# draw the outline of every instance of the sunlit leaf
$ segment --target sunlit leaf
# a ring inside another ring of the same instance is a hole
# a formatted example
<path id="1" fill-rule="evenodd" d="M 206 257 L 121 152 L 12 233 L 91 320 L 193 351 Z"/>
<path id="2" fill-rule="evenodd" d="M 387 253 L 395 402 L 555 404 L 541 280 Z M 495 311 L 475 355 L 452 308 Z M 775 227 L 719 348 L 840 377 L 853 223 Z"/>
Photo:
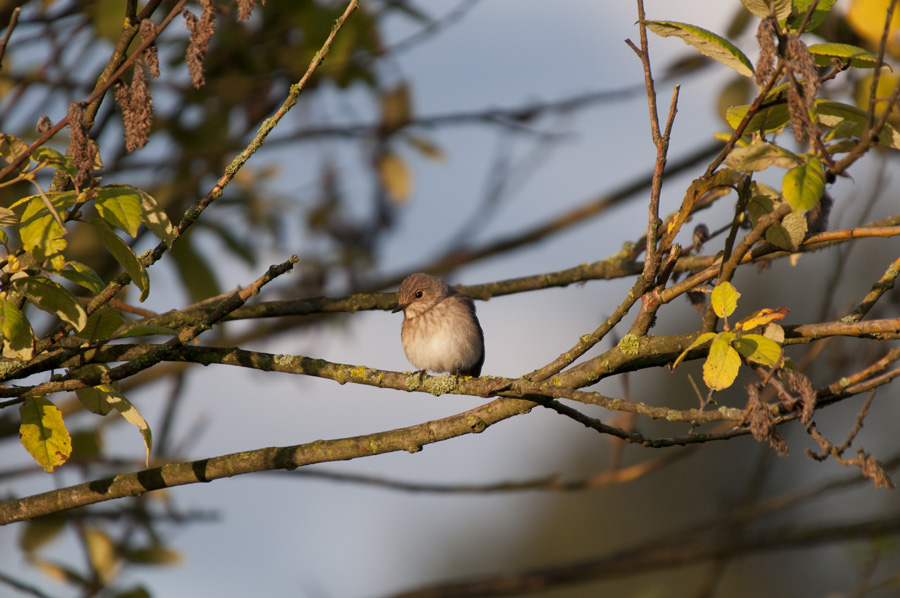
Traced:
<path id="1" fill-rule="evenodd" d="M 764 104 L 751 118 L 743 132 L 745 134 L 760 132 L 766 133 L 776 131 L 784 127 L 789 121 L 789 115 L 786 102 L 782 100 L 775 100 L 771 103 Z M 750 105 L 742 105 L 729 108 L 726 112 L 726 120 L 731 127 L 736 129 L 749 111 Z"/>
<path id="2" fill-rule="evenodd" d="M 116 386 L 109 384 L 100 384 L 93 387 L 76 390 L 76 394 L 84 406 L 92 412 L 101 415 L 105 415 L 113 409 L 117 410 L 128 422 L 137 427 L 143 439 L 145 447 L 146 462 L 149 467 L 149 458 L 152 445 L 152 433 L 145 419 L 129 400 L 117 390 Z M 76 374 L 86 376 L 99 373 L 102 369 L 87 369 L 94 366 L 88 366 L 88 368 L 80 368 Z M 107 366 L 98 366 L 103 369 Z"/>
<path id="3" fill-rule="evenodd" d="M 149 275 L 132 250 L 111 228 L 105 221 L 95 218 L 92 223 L 101 240 L 117 262 L 121 265 L 137 287 L 141 290 L 140 301 L 144 301 L 149 293 Z"/>
<path id="4" fill-rule="evenodd" d="M 779 344 L 783 344 L 785 337 L 784 329 L 779 325 L 775 323 L 769 323 L 764 327 L 763 335 L 768 338 Z"/>
<path id="5" fill-rule="evenodd" d="M 758 17 L 765 18 L 773 13 L 777 21 L 782 21 L 790 15 L 792 8 L 792 4 L 791 0 L 741 0 L 741 2 L 749 12 Z"/>
<path id="6" fill-rule="evenodd" d="M 140 225 L 142 221 L 142 210 L 140 197 L 135 188 L 121 185 L 98 188 L 95 200 L 95 205 L 101 218 L 113 226 L 127 233 L 132 237 L 136 237 Z"/>
<path id="7" fill-rule="evenodd" d="M 676 368 L 688 353 L 692 350 L 704 344 L 717 336 L 717 333 L 709 332 L 700 335 L 683 351 L 672 365 L 672 369 Z"/>
<path id="8" fill-rule="evenodd" d="M 116 185 L 105 186 L 104 189 L 122 193 L 122 197 L 136 197 L 139 204 L 139 219 L 159 238 L 164 241 L 170 250 L 174 244 L 174 228 L 167 214 L 154 197 L 141 189 L 125 185 Z M 130 198 L 128 206 L 133 207 Z"/>
<path id="9" fill-rule="evenodd" d="M 724 333 L 717 336 L 712 342 L 708 356 L 703 366 L 703 376 L 705 384 L 712 390 L 722 390 L 732 386 L 737 376 L 741 362 L 740 357 L 736 350 L 731 346 L 730 342 L 735 335 Z"/>
<path id="10" fill-rule="evenodd" d="M 777 365 L 781 359 L 782 349 L 780 345 L 772 340 L 762 335 L 754 334 L 748 334 L 735 340 L 734 347 L 739 353 L 751 361 L 766 366 L 772 367 Z"/>
<path id="11" fill-rule="evenodd" d="M 819 159 L 811 158 L 807 164 L 803 164 L 792 169 L 785 174 L 782 183 L 782 193 L 785 199 L 795 211 L 802 212 L 813 208 L 819 201 L 824 193 L 825 179 L 825 172 Z"/>
<path id="12" fill-rule="evenodd" d="M 731 283 L 727 282 L 723 282 L 715 287 L 711 294 L 711 304 L 715 312 L 718 317 L 727 317 L 731 315 L 736 308 L 738 299 L 741 295 Z"/>
<path id="13" fill-rule="evenodd" d="M 750 77 L 754 75 L 753 65 L 741 51 L 727 40 L 707 30 L 689 24 L 667 21 L 647 21 L 643 23 L 653 32 L 662 37 L 677 36 L 703 54 L 718 61 L 723 64 L 734 69 L 743 76 Z"/>
<path id="14" fill-rule="evenodd" d="M 32 253 L 39 262 L 65 249 L 66 245 L 64 238 L 66 231 L 59 223 L 56 216 L 49 211 L 44 199 L 40 195 L 28 197 L 20 222 L 19 233 L 25 250 Z M 48 194 L 51 204 L 59 215 L 75 203 L 76 195 L 73 191 L 57 194 Z M 16 205 L 24 203 L 20 201 Z"/>
<path id="15" fill-rule="evenodd" d="M 842 123 L 852 123 L 844 126 L 855 136 L 861 138 L 865 131 L 867 120 L 866 112 L 850 105 L 829 100 L 815 100 L 815 111 L 821 124 L 834 128 Z M 892 124 L 886 123 L 877 136 L 877 142 L 881 145 L 900 150 L 900 133 Z"/>
<path id="16" fill-rule="evenodd" d="M 818 66 L 831 66 L 835 59 L 850 67 L 857 68 L 874 68 L 878 65 L 877 56 L 862 48 L 848 44 L 838 43 L 823 43 L 809 45 L 808 50 L 813 55 Z"/>
<path id="17" fill-rule="evenodd" d="M 27 153 L 28 144 L 22 140 L 12 135 L 4 133 L 0 133 L 0 156 L 4 159 L 7 164 L 10 164 L 23 154 Z M 15 170 L 10 173 L 10 177 L 15 177 L 22 173 L 29 165 L 29 160 L 25 159 Z"/>
<path id="18" fill-rule="evenodd" d="M 3 337 L 3 357 L 13 358 L 31 359 L 33 355 L 34 337 L 32 327 L 22 311 L 12 302 L 3 298 L 0 302 L 0 331 Z"/>
<path id="19" fill-rule="evenodd" d="M 68 260 L 67 265 L 72 267 L 58 270 L 57 273 L 72 282 L 90 291 L 92 295 L 97 295 L 102 291 L 105 285 L 96 272 L 91 268 L 78 262 Z"/>
<path id="20" fill-rule="evenodd" d="M 89 316 L 86 325 L 83 330 L 77 333 L 77 336 L 90 340 L 105 340 L 111 337 L 116 330 L 121 326 L 124 321 L 123 316 L 116 310 L 109 307 L 104 307 L 99 309 Z"/>
<path id="21" fill-rule="evenodd" d="M 71 438 L 64 424 L 61 412 L 46 397 L 27 397 L 19 409 L 21 419 L 20 434 L 20 440 L 23 446 L 41 467 L 49 473 L 59 466 L 66 462 L 71 454 Z"/>
<path id="22" fill-rule="evenodd" d="M 778 309 L 765 308 L 758 311 L 738 323 L 735 327 L 745 330 L 749 330 L 757 327 L 766 325 L 771 322 L 783 320 L 786 316 L 789 310 L 786 306 Z"/>
<path id="23" fill-rule="evenodd" d="M 40 277 L 27 277 L 18 279 L 13 282 L 14 288 L 22 292 L 26 299 L 42 310 L 55 315 L 72 326 L 77 330 L 83 329 L 87 321 L 87 315 L 76 297 L 63 286 L 46 278 Z"/>
<path id="24" fill-rule="evenodd" d="M 801 163 L 801 159 L 791 152 L 774 144 L 769 143 L 760 139 L 756 139 L 748 146 L 736 148 L 730 152 L 726 161 L 729 166 L 735 170 L 742 172 L 759 171 L 765 170 L 770 166 L 776 166 L 787 169 L 793 168 Z"/>
<path id="25" fill-rule="evenodd" d="M 811 16 L 806 25 L 805 31 L 809 32 L 814 30 L 826 20 L 833 6 L 837 0 L 818 0 Z M 796 11 L 796 16 L 791 21 L 789 25 L 792 30 L 796 31 L 802 22 L 809 7 L 815 0 L 794 0 L 794 4 Z"/>
<path id="26" fill-rule="evenodd" d="M 19 223 L 19 217 L 11 209 L 0 207 L 0 227 L 4 227 L 14 225 Z"/>
<path id="27" fill-rule="evenodd" d="M 146 464 L 149 468 L 149 459 L 152 446 L 152 433 L 150 428 L 145 419 L 132 403 L 110 385 L 99 385 L 98 390 L 107 394 L 107 400 L 128 422 L 137 427 L 142 437 L 145 447 L 145 458 Z"/>

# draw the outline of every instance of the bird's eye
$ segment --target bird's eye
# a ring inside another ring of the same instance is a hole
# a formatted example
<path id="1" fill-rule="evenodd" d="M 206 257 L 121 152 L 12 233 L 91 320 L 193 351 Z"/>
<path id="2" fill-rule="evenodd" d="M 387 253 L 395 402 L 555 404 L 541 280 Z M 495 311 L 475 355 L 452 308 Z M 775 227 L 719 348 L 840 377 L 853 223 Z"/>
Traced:
<path id="1" fill-rule="evenodd" d="M 422 291 L 418 291 L 414 294 L 417 299 L 421 299 L 423 295 L 423 293 Z"/>

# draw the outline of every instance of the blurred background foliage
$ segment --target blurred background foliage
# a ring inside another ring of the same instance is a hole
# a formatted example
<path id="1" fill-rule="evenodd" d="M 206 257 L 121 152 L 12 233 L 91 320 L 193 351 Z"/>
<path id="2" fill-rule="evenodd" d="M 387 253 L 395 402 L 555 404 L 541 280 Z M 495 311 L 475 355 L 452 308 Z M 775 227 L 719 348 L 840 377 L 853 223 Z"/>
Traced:
<path id="1" fill-rule="evenodd" d="M 215 297 L 234 283 L 225 273 L 233 260 L 260 269 L 272 253 L 300 252 L 302 263 L 280 296 L 296 298 L 388 288 L 404 275 L 385 262 L 381 249 L 417 192 L 413 155 L 434 162 L 454 158 L 437 142 L 434 130 L 464 122 L 490 129 L 535 131 L 561 114 L 572 115 L 611 100 L 603 93 L 550 103 L 532 102 L 511 110 L 488 108 L 423 117 L 415 109 L 416 82 L 405 78 L 394 57 L 434 37 L 480 3 L 466 0 L 448 7 L 398 0 L 364 2 L 346 26 L 294 110 L 226 190 L 213 213 L 207 213 L 172 251 L 176 275 L 155 293 L 165 296 L 167 309 Z M 204 59 L 206 86 L 195 90 L 183 62 L 189 34 L 178 18 L 159 38 L 162 75 L 151 83 L 155 120 L 146 150 L 126 152 L 120 116 L 110 97 L 101 104 L 90 132 L 101 148 L 103 182 L 132 184 L 154 195 L 175 222 L 208 189 L 297 82 L 346 5 L 343 1 L 267 0 L 246 23 L 236 21 L 237 4 L 219 0 L 217 31 Z M 61 117 L 70 101 L 88 96 L 120 36 L 127 7 L 147 7 L 129 0 L 59 1 L 0 1 L 0 25 L 9 23 L 15 7 L 23 8 L 0 69 L 0 129 L 32 143 L 40 116 Z M 142 585 L 116 584 L 128 566 L 179 563 L 177 546 L 160 526 L 215 520 L 215 513 L 178 511 L 164 493 L 87 512 L 65 513 L 31 523 L 19 542 L 30 563 L 46 575 L 70 585 L 80 595 L 148 596 Z M 593 495 L 554 497 L 545 511 L 536 512 L 528 540 L 512 547 L 488 569 L 500 568 L 503 560 L 539 564 L 551 553 L 554 562 L 581 557 L 583 547 L 605 534 L 606 546 L 628 546 L 629 519 L 610 516 L 613 508 L 630 500 L 615 489 L 598 499 Z M 852 0 L 845 11 L 833 11 L 816 33 L 826 40 L 876 48 L 887 0 Z M 737 462 L 751 474 L 745 488 L 723 476 L 712 483 L 741 505 L 758 494 L 755 475 L 771 464 L 771 455 L 755 447 L 721 449 L 711 468 Z M 87 227 L 72 227 L 66 257 L 91 265 L 106 281 L 118 267 Z M 39 551 L 69 523 L 76 529 L 87 558 L 79 565 L 43 558 Z M 720 66 L 686 51 L 687 58 L 662 64 L 660 80 L 686 82 Z M 705 517 L 702 489 L 671 498 L 682 518 L 669 518 L 657 534 L 680 533 L 686 520 Z M 648 576 L 638 585 L 610 586 L 629 595 L 681 595 L 667 586 L 698 581 L 690 569 L 673 578 Z M 75 433 L 73 463 L 91 463 L 102 454 L 107 421 Z M 750 79 L 734 78 L 707 92 L 723 113 L 728 106 L 747 103 L 754 92 Z M 445 273 L 481 259 L 464 236 L 422 265 L 439 264 Z M 824 92 L 853 98 L 864 109 L 871 73 L 859 70 Z M 682 463 L 668 469 L 654 485 L 640 481 L 643 498 L 678 485 L 693 466 Z M 855 559 L 863 575 L 872 562 L 896 561 L 894 548 L 862 542 Z M 388 46 L 382 29 L 390 18 L 417 25 L 418 33 Z M 727 37 L 746 36 L 754 20 L 737 2 Z M 596 470 L 592 449 L 585 448 L 569 471 L 587 476 Z M 0 188 L 0 205 L 7 206 L 33 190 L 23 184 Z M 295 320 L 241 333 L 253 337 L 269 336 L 308 322 Z M 6 413 L 0 421 L 0 435 L 5 445 L 16 444 L 17 424 Z M 315 162 L 314 180 L 296 180 L 296 163 Z M 165 420 L 159 427 L 157 446 L 175 453 Z M 846 368 L 855 351 L 850 347 L 826 364 Z M 885 91 L 897 87 L 897 72 L 881 74 Z M 472 556 L 451 554 L 447 562 L 472 567 Z M 133 466 L 108 453 L 103 464 L 112 468 Z M 164 370 L 179 388 L 185 383 L 182 369 Z M 64 153 L 67 139 L 60 134 L 49 145 Z M 167 0 L 157 3 L 154 19 L 176 3 Z M 765 575 L 756 575 L 761 591 L 774 591 Z M 648 194 L 646 185 L 627 196 L 640 202 Z M 892 61 L 900 58 L 894 34 L 888 48 Z M 154 241 L 140 236 L 133 243 L 138 252 Z M 67 416 L 79 407 L 73 402 L 60 406 Z M 487 220 L 494 214 L 488 201 L 480 213 Z M 558 596 L 593 595 L 561 589 Z M 644 102 L 641 92 L 620 94 Z M 823 564 L 808 556 L 811 571 Z M 896 588 L 882 581 L 885 596 Z M 551 234 L 567 232 L 577 219 Z M 579 538 L 570 543 L 560 529 Z M 709 587 L 715 587 L 715 573 L 709 573 Z M 507 251 L 530 245 L 527 239 Z M 344 159 L 347 144 L 354 159 Z M 459 223 L 439 223 L 442 230 Z"/>

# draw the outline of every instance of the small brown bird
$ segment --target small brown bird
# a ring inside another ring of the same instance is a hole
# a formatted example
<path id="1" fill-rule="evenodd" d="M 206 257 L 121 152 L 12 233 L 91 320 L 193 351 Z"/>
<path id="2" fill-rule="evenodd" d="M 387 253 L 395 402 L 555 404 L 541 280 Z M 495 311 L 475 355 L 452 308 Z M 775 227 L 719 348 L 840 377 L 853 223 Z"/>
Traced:
<path id="1" fill-rule="evenodd" d="M 460 293 L 440 279 L 423 273 L 415 273 L 404 279 L 399 288 L 399 305 L 392 312 L 404 311 L 404 318 L 401 331 L 401 338 L 407 358 L 417 369 L 468 376 L 479 376 L 484 362 L 484 336 L 476 315 L 473 299 Z"/>

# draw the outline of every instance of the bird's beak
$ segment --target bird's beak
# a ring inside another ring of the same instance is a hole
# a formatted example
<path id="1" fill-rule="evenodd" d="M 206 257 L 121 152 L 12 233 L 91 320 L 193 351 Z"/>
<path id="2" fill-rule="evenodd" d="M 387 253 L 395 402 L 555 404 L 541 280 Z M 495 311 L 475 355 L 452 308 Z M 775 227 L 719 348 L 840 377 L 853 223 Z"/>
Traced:
<path id="1" fill-rule="evenodd" d="M 407 306 L 406 304 L 400 304 L 395 308 L 393 309 L 391 313 L 396 313 L 405 309 Z"/>

